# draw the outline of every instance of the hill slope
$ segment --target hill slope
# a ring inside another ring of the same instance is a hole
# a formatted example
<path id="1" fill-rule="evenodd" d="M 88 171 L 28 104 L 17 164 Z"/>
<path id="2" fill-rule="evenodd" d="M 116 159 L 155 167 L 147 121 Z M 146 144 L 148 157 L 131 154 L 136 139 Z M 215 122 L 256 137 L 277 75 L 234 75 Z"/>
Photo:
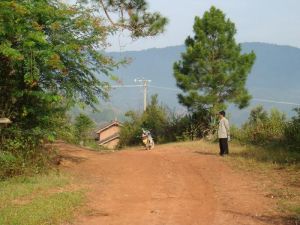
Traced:
<path id="1" fill-rule="evenodd" d="M 257 58 L 251 73 L 248 78 L 247 87 L 254 98 L 251 103 L 250 107 L 244 110 L 240 111 L 231 106 L 228 111 L 230 112 L 233 122 L 239 124 L 246 119 L 251 107 L 258 104 L 262 104 L 268 109 L 274 107 L 278 108 L 291 115 L 292 109 L 297 105 L 291 105 L 266 102 L 260 102 L 256 99 L 262 99 L 286 102 L 291 102 L 300 103 L 300 91 L 299 87 L 300 81 L 300 49 L 294 47 L 284 46 L 262 43 L 242 43 L 243 52 L 248 52 L 252 50 L 256 53 Z M 180 54 L 185 51 L 185 46 L 179 46 L 169 47 L 158 49 L 151 49 L 139 51 L 131 51 L 119 53 L 110 53 L 110 55 L 117 59 L 126 57 L 132 59 L 132 63 L 114 72 L 120 77 L 122 84 L 134 84 L 133 79 L 141 77 L 152 80 L 149 89 L 149 94 L 158 93 L 160 100 L 171 108 L 180 108 L 177 102 L 177 93 L 181 91 L 177 90 L 172 68 L 174 62 L 180 59 Z M 141 88 L 117 88 L 111 92 L 111 100 L 110 105 L 123 111 L 130 109 L 142 109 L 143 97 Z M 166 87 L 166 89 L 160 88 L 161 87 Z"/>

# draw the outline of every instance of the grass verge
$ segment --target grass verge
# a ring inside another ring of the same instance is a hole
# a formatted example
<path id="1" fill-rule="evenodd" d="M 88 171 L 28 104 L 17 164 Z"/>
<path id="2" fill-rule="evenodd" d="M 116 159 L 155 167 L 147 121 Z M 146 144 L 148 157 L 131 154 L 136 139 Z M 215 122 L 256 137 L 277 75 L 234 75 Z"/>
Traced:
<path id="1" fill-rule="evenodd" d="M 289 151 L 283 147 L 279 146 L 271 148 L 272 147 L 262 147 L 247 145 L 242 145 L 238 143 L 230 142 L 230 155 L 224 159 L 233 169 L 254 174 L 265 191 L 269 193 L 267 196 L 271 198 L 275 198 L 277 201 L 277 209 L 286 215 L 293 221 L 293 224 L 300 224 L 300 153 L 295 151 Z M 218 144 L 201 141 L 182 145 L 189 145 L 189 147 L 195 149 L 201 147 L 202 151 L 207 151 L 209 148 L 209 152 L 217 155 L 219 151 L 219 147 Z"/>
<path id="2" fill-rule="evenodd" d="M 0 182 L 0 224 L 11 225 L 44 225 L 48 224 L 55 225 L 71 220 L 75 212 L 83 202 L 84 196 L 83 190 L 78 190 L 72 186 L 70 178 L 60 175 L 50 174 L 48 175 L 39 175 L 32 177 L 19 177 Z"/>

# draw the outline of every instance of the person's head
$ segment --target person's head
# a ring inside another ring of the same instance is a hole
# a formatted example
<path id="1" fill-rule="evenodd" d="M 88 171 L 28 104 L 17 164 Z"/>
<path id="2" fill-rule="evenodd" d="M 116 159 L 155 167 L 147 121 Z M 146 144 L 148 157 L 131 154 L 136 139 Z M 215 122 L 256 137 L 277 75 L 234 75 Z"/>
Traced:
<path id="1" fill-rule="evenodd" d="M 223 110 L 219 112 L 219 117 L 221 118 L 225 117 L 226 114 L 225 111 L 224 112 Z"/>

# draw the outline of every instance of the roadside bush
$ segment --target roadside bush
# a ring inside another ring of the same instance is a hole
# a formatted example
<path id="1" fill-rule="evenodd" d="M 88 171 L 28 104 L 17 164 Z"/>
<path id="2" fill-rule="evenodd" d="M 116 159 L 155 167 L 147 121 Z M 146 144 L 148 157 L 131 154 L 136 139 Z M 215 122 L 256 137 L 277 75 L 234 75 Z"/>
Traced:
<path id="1" fill-rule="evenodd" d="M 158 104 L 157 95 L 151 97 L 151 102 L 148 106 L 146 111 L 142 113 L 140 112 L 130 111 L 125 114 L 128 120 L 124 122 L 120 137 L 120 147 L 131 145 L 135 145 L 141 143 L 141 134 L 142 128 L 150 130 L 156 143 L 164 143 L 178 141 L 192 140 L 203 137 L 204 133 L 202 132 L 205 131 L 209 125 L 210 118 L 205 110 L 200 110 L 196 112 L 181 115 L 173 112 L 163 105 Z"/>
<path id="2" fill-rule="evenodd" d="M 251 110 L 250 115 L 247 122 L 243 124 L 241 129 L 234 127 L 232 129 L 232 137 L 244 143 L 248 143 L 260 145 L 279 143 L 284 141 L 284 133 L 286 125 L 286 118 L 285 114 L 281 112 L 276 109 L 272 109 L 269 114 L 266 110 L 265 111 L 261 105 Z"/>
<path id="3" fill-rule="evenodd" d="M 288 122 L 285 128 L 285 132 L 284 133 L 286 141 L 289 147 L 298 151 L 300 151 L 300 108 L 296 108 L 295 111 L 297 114 L 298 115 L 294 116 L 290 122 Z"/>
<path id="4" fill-rule="evenodd" d="M 166 139 L 170 142 L 180 141 L 184 141 L 191 140 L 191 134 L 189 131 L 190 117 L 186 115 L 182 115 L 174 113 L 172 114 L 171 114 L 169 118 L 169 122 L 166 128 L 165 135 Z"/>
<path id="5" fill-rule="evenodd" d="M 128 119 L 123 124 L 123 126 L 120 133 L 120 138 L 119 147 L 123 147 L 126 146 L 139 144 L 141 140 L 141 133 L 143 126 L 143 121 L 142 114 L 138 112 L 130 111 L 125 114 L 125 115 Z"/>
<path id="6" fill-rule="evenodd" d="M 93 120 L 92 120 L 86 115 L 82 113 L 80 113 L 75 119 L 75 121 L 73 125 L 74 134 L 75 138 L 77 144 L 81 142 L 83 142 L 83 143 L 91 139 L 92 139 L 92 134 L 94 127 L 95 129 L 95 124 Z"/>
<path id="7" fill-rule="evenodd" d="M 151 103 L 147 106 L 147 110 L 143 113 L 131 111 L 127 112 L 125 115 L 128 119 L 123 123 L 123 127 L 121 131 L 120 138 L 120 147 L 131 145 L 139 144 L 141 141 L 141 136 L 142 128 L 150 130 L 152 135 L 154 139 L 157 143 L 166 143 L 169 139 L 167 132 L 170 123 L 169 118 L 169 113 L 168 109 L 164 106 L 159 104 L 157 98 L 158 98 L 157 94 L 151 97 Z"/>
<path id="8" fill-rule="evenodd" d="M 43 136 L 40 130 L 22 130 L 16 127 L 10 127 L 1 131 L 1 137 L 0 160 L 0 180 L 10 177 L 22 174 L 26 172 L 31 173 L 37 173 L 46 168 L 47 162 L 48 160 L 46 159 L 48 156 L 42 146 L 44 142 L 43 140 Z"/>
<path id="9" fill-rule="evenodd" d="M 21 172 L 20 169 L 21 166 L 22 168 L 22 160 L 21 160 L 15 156 L 10 152 L 6 152 L 2 151 L 0 153 L 0 180 L 6 177 L 10 177 Z"/>
<path id="10" fill-rule="evenodd" d="M 94 129 L 96 126 L 95 122 L 87 115 L 82 113 L 80 113 L 73 119 L 72 120 L 72 116 L 66 113 L 63 117 L 56 119 L 57 127 L 57 129 L 55 129 L 55 136 L 56 140 L 58 138 L 68 143 L 75 144 L 83 143 L 85 145 L 91 145 L 95 140 Z"/>
<path id="11" fill-rule="evenodd" d="M 245 138 L 243 134 L 243 129 L 240 128 L 234 125 L 231 125 L 230 128 L 230 133 L 231 139 L 232 139 L 236 140 L 241 141 L 245 140 Z"/>
<path id="12" fill-rule="evenodd" d="M 156 142 L 160 143 L 164 143 L 168 141 L 166 134 L 166 129 L 168 125 L 169 121 L 169 111 L 167 107 L 163 105 L 159 105 L 158 100 L 158 95 L 154 95 L 151 97 L 151 101 L 147 108 L 146 112 L 142 114 L 142 126 L 145 128 L 150 130 L 153 136 L 156 140 Z"/>

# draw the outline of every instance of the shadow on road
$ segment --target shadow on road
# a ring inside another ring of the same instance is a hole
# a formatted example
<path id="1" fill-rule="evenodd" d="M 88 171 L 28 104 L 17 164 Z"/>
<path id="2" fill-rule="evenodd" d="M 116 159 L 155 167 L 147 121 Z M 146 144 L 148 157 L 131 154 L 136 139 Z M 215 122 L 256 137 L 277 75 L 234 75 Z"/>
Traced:
<path id="1" fill-rule="evenodd" d="M 202 155 L 213 156 L 218 156 L 218 154 L 216 153 L 207 152 L 201 151 L 194 151 L 196 152 L 192 152 L 194 153 Z"/>
<path id="2" fill-rule="evenodd" d="M 300 223 L 300 219 L 299 221 L 298 219 L 286 216 L 270 216 L 262 215 L 246 214 L 230 210 L 224 210 L 224 212 L 231 214 L 235 216 L 242 217 L 247 217 L 261 222 L 265 222 L 269 224 L 276 225 L 296 225 Z"/>
<path id="3" fill-rule="evenodd" d="M 87 160 L 87 158 L 74 156 L 66 155 L 65 156 L 61 156 L 61 160 L 72 161 L 70 162 L 78 164 Z"/>

